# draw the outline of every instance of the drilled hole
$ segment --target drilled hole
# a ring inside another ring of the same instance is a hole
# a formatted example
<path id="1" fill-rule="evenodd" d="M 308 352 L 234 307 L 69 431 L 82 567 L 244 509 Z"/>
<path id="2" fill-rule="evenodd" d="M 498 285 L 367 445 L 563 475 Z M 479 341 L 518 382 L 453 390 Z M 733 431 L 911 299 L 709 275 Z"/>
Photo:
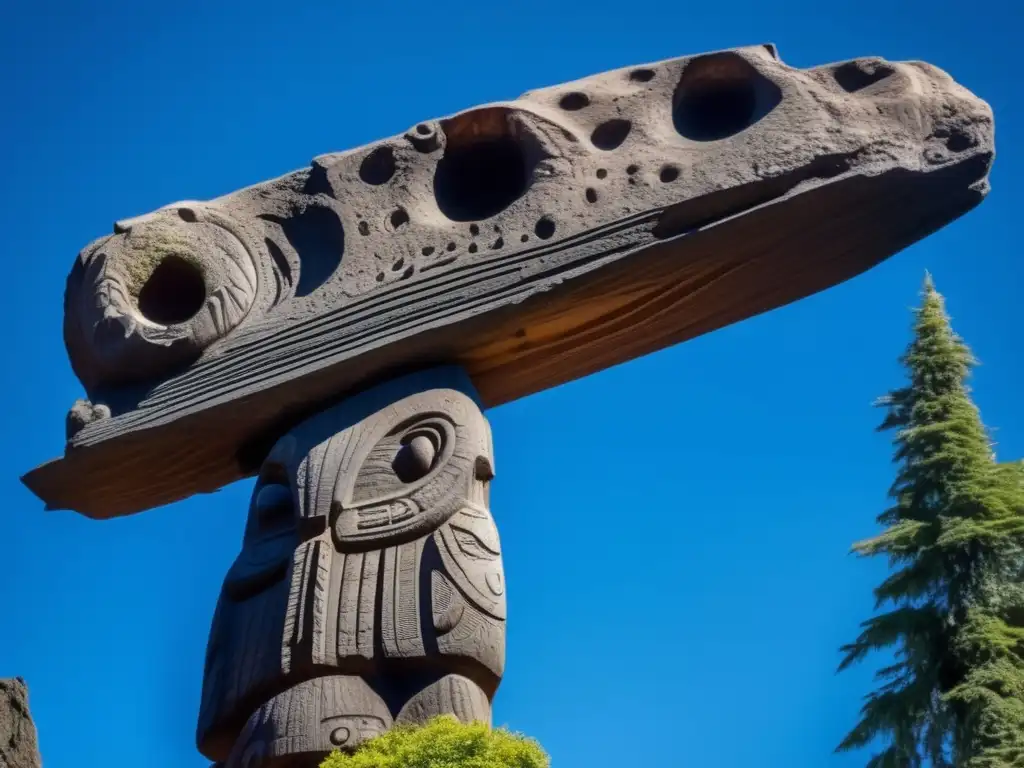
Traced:
<path id="1" fill-rule="evenodd" d="M 556 227 L 553 219 L 547 216 L 539 218 L 535 226 L 535 234 L 541 239 L 548 239 L 553 236 Z"/>
<path id="2" fill-rule="evenodd" d="M 392 230 L 397 230 L 409 223 L 410 219 L 409 215 L 405 209 L 401 208 L 398 208 L 390 214 L 389 220 Z"/>
<path id="3" fill-rule="evenodd" d="M 587 188 L 585 192 L 585 196 L 588 203 L 596 203 L 598 198 L 597 191 L 593 188 Z"/>
<path id="4" fill-rule="evenodd" d="M 389 181 L 393 176 L 396 170 L 395 154 L 390 146 L 382 146 L 377 148 L 364 158 L 360 166 L 359 175 L 362 181 L 371 185 L 382 185 Z"/>
<path id="5" fill-rule="evenodd" d="M 672 165 L 667 165 L 662 167 L 659 174 L 660 181 L 664 183 L 669 183 L 675 181 L 679 175 L 679 168 Z"/>
<path id="6" fill-rule="evenodd" d="M 591 136 L 591 142 L 596 148 L 606 151 L 610 151 L 620 146 L 627 138 L 632 126 L 629 120 L 617 118 L 605 122 L 596 127 Z"/>
<path id="7" fill-rule="evenodd" d="M 434 192 L 438 206 L 443 214 L 453 221 L 466 221 L 487 219 L 501 212 L 523 195 L 528 189 L 534 168 L 544 155 L 529 131 L 515 122 L 507 109 L 489 108 L 459 116 L 443 123 L 448 143 L 434 175 Z"/>
<path id="8" fill-rule="evenodd" d="M 694 141 L 714 141 L 736 135 L 755 123 L 781 102 L 781 92 L 776 85 L 762 76 L 744 59 L 736 54 L 726 53 L 707 56 L 691 62 L 685 70 L 673 98 L 673 123 L 679 134 Z"/>
<path id="9" fill-rule="evenodd" d="M 590 99 L 585 93 L 579 92 L 571 92 L 562 96 L 559 102 L 559 106 L 566 111 L 576 111 L 584 108 L 590 104 Z"/>
<path id="10" fill-rule="evenodd" d="M 205 303 L 206 297 L 205 281 L 202 274 L 196 265 L 180 257 L 171 255 L 164 258 L 154 270 L 140 291 L 138 297 L 139 310 L 147 320 L 160 325 L 174 325 L 188 321 L 198 313 Z"/>
<path id="11" fill-rule="evenodd" d="M 655 74 L 654 70 L 646 68 L 641 68 L 631 71 L 629 77 L 631 81 L 644 83 L 648 82 L 654 78 Z"/>

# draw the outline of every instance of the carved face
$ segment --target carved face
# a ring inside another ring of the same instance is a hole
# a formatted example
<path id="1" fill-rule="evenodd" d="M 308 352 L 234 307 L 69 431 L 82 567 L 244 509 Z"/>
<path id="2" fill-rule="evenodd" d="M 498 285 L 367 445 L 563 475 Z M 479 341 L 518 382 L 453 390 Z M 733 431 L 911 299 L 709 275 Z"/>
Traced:
<path id="1" fill-rule="evenodd" d="M 65 340 L 72 366 L 91 396 L 99 392 L 116 399 L 119 388 L 139 384 L 151 385 L 182 371 L 235 330 L 258 324 L 268 310 L 293 298 L 309 295 L 331 276 L 341 261 L 344 234 L 333 202 L 320 196 L 304 195 L 286 185 L 268 198 L 252 193 L 265 204 L 257 207 L 244 197 L 233 202 L 184 202 L 172 204 L 151 214 L 116 223 L 114 234 L 96 241 L 82 251 L 69 278 L 65 299 Z"/>
<path id="2" fill-rule="evenodd" d="M 390 654 L 392 617 L 406 606 L 429 621 L 434 617 L 429 592 L 411 603 L 381 574 L 423 570 L 418 579 L 455 585 L 493 621 L 504 622 L 504 595 L 497 538 L 487 507 L 488 484 L 493 475 L 490 428 L 472 397 L 447 386 L 416 392 L 419 375 L 370 391 L 307 421 L 279 440 L 264 462 L 254 490 L 241 551 L 227 575 L 210 638 L 199 733 L 200 748 L 215 759 L 233 742 L 244 722 L 261 703 L 259 694 L 323 674 L 325 667 L 356 675 L 381 666 Z M 476 608 L 464 608 L 440 630 L 448 633 Z M 417 657 L 445 645 L 419 638 Z M 450 594 L 445 606 L 450 614 L 462 604 Z"/>
<path id="3" fill-rule="evenodd" d="M 434 390 L 409 396 L 390 407 L 371 414 L 327 437 L 324 433 L 346 424 L 361 404 L 360 397 L 312 419 L 278 441 L 263 464 L 253 494 L 242 551 L 227 579 L 231 589 L 240 589 L 280 568 L 285 554 L 288 560 L 299 539 L 308 540 L 326 531 L 338 552 L 357 552 L 392 545 L 424 536 L 464 507 L 486 509 L 488 483 L 493 475 L 491 437 L 487 422 L 471 398 L 454 390 Z"/>
<path id="4" fill-rule="evenodd" d="M 88 387 L 151 380 L 198 356 L 204 349 L 233 330 L 250 311 L 258 291 L 257 258 L 249 250 L 227 217 L 202 204 L 179 204 L 144 217 L 117 224 L 115 234 L 97 242 L 84 251 L 69 282 L 65 311 L 65 335 L 73 367 Z"/>

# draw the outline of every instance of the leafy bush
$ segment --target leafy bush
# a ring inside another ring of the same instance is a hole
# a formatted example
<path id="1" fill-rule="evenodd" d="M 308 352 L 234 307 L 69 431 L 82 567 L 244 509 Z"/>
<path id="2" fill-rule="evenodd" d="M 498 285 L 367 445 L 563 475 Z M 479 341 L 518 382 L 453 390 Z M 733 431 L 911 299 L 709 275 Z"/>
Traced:
<path id="1" fill-rule="evenodd" d="M 423 726 L 398 726 L 384 734 L 363 744 L 354 754 L 334 752 L 321 764 L 321 768 L 550 768 L 549 757 L 536 741 L 501 728 L 493 729 L 482 723 L 464 724 L 452 716 L 446 715 L 435 718 Z"/>

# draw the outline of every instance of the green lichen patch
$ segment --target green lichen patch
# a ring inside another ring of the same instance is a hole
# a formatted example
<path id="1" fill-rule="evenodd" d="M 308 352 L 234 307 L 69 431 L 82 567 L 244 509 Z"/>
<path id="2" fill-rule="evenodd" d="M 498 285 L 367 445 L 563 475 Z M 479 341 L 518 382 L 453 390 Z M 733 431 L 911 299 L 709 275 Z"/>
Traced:
<path id="1" fill-rule="evenodd" d="M 195 267 L 206 278 L 207 267 L 197 253 L 191 238 L 173 223 L 156 220 L 134 229 L 127 237 L 125 259 L 120 266 L 123 272 L 125 285 L 130 294 L 137 297 L 143 286 L 163 260 L 171 256 L 177 257 Z"/>

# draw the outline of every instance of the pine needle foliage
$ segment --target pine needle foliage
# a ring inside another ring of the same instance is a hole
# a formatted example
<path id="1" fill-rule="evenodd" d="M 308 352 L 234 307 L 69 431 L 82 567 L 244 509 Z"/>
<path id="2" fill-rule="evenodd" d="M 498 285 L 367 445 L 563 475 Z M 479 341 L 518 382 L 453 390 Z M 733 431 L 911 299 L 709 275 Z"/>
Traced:
<path id="1" fill-rule="evenodd" d="M 928 276 L 921 304 L 916 310 L 912 341 L 901 360 L 910 381 L 878 402 L 887 412 L 879 430 L 894 431 L 894 462 L 899 470 L 890 491 L 891 506 L 876 518 L 884 532 L 852 547 L 858 556 L 887 558 L 891 573 L 874 591 L 877 615 L 863 623 L 857 640 L 843 647 L 842 671 L 877 650 L 892 654 L 894 662 L 876 672 L 877 689 L 866 696 L 859 721 L 836 749 L 846 751 L 881 744 L 883 748 L 868 760 L 867 768 L 1019 768 L 1024 765 L 1024 468 L 1021 464 L 999 464 L 966 382 L 976 362 L 966 344 L 953 332 L 941 297 Z"/>
<path id="2" fill-rule="evenodd" d="M 493 729 L 482 723 L 463 724 L 452 716 L 440 716 L 421 726 L 398 726 L 365 743 L 352 754 L 334 752 L 321 764 L 321 768 L 550 768 L 550 759 L 536 741 L 501 728 Z"/>

